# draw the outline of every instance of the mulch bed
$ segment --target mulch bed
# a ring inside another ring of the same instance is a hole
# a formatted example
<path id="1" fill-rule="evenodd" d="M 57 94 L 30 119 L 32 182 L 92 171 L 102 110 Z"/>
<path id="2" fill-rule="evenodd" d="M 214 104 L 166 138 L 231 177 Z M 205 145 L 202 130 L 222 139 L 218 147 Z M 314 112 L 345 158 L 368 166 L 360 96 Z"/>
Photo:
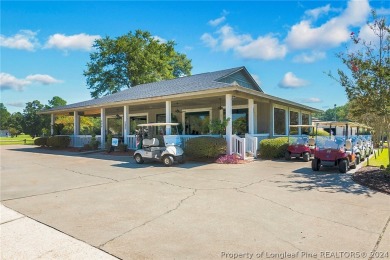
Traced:
<path id="1" fill-rule="evenodd" d="M 356 172 L 352 177 L 353 180 L 358 183 L 365 186 L 370 188 L 390 195 L 390 173 L 385 171 L 385 170 L 378 168 L 380 167 L 366 166 L 368 167 L 363 167 L 356 171 Z"/>

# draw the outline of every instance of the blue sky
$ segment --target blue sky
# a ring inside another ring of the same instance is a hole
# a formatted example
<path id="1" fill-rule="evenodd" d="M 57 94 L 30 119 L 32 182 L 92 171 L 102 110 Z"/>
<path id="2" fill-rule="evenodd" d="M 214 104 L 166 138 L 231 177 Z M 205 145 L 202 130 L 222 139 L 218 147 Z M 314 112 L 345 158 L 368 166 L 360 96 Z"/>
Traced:
<path id="1" fill-rule="evenodd" d="M 138 29 L 150 31 L 152 35 L 162 40 L 173 40 L 177 43 L 176 50 L 185 54 L 192 60 L 193 74 L 241 66 L 245 66 L 258 82 L 265 93 L 287 99 L 324 110 L 335 105 L 344 105 L 347 101 L 344 90 L 337 82 L 329 78 L 324 72 L 332 71 L 335 75 L 338 68 L 346 69 L 335 55 L 349 45 L 349 36 L 352 31 L 367 39 L 374 39 L 366 25 L 371 9 L 375 9 L 380 16 L 390 17 L 390 1 L 349 0 L 351 1 L 250 1 L 246 2 L 222 1 L 177 2 L 173 1 L 147 2 L 113 1 L 109 2 L 97 1 L 38 2 L 1 1 L 1 24 L 0 41 L 1 61 L 0 78 L 1 100 L 10 112 L 22 111 L 26 103 L 36 99 L 45 105 L 55 95 L 67 100 L 68 104 L 90 99 L 90 95 L 83 74 L 94 40 L 104 36 L 116 37 Z"/>

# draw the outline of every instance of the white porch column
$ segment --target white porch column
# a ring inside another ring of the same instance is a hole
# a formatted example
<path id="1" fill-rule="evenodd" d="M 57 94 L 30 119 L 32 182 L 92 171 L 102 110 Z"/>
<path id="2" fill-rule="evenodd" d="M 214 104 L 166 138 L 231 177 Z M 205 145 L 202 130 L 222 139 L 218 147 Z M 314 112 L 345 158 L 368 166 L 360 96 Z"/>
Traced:
<path id="1" fill-rule="evenodd" d="M 249 134 L 254 134 L 254 100 L 252 99 L 248 99 L 248 130 Z"/>
<path id="2" fill-rule="evenodd" d="M 77 135 L 79 135 L 80 129 L 80 117 L 77 111 L 74 111 L 74 133 L 75 137 Z"/>
<path id="3" fill-rule="evenodd" d="M 232 114 L 232 94 L 226 94 L 226 119 L 230 119 L 227 124 L 226 131 L 227 152 L 227 154 L 231 154 L 232 152 L 232 119 L 233 121 Z"/>
<path id="4" fill-rule="evenodd" d="M 105 147 L 106 131 L 106 113 L 105 108 L 101 108 L 101 138 L 100 143 L 101 141 L 101 147 L 103 148 Z"/>
<path id="5" fill-rule="evenodd" d="M 299 113 L 298 116 L 298 124 L 301 125 L 302 125 L 302 112 L 301 111 L 297 112 Z M 298 134 L 301 135 L 302 133 L 302 127 L 298 127 Z"/>
<path id="6" fill-rule="evenodd" d="M 166 123 L 171 123 L 171 101 L 166 101 Z M 166 129 L 166 135 L 170 135 L 171 133 L 171 126 L 167 126 Z"/>
<path id="7" fill-rule="evenodd" d="M 54 134 L 54 130 L 55 116 L 54 114 L 51 114 L 51 119 L 50 132 L 53 137 Z"/>
<path id="8" fill-rule="evenodd" d="M 270 102 L 270 123 L 269 127 L 270 137 L 273 137 L 274 135 L 274 107 L 272 102 Z"/>
<path id="9" fill-rule="evenodd" d="M 127 106 L 124 106 L 123 119 L 123 124 L 124 128 L 123 135 L 123 139 L 125 144 L 128 144 L 127 135 L 129 135 L 130 130 L 129 127 L 129 106 L 125 105 Z"/>
<path id="10" fill-rule="evenodd" d="M 290 116 L 290 112 L 289 108 L 288 108 L 285 113 L 285 123 L 286 127 L 285 132 L 286 137 L 289 133 L 290 127 L 289 128 L 290 121 L 289 123 L 290 119 L 289 121 Z"/>

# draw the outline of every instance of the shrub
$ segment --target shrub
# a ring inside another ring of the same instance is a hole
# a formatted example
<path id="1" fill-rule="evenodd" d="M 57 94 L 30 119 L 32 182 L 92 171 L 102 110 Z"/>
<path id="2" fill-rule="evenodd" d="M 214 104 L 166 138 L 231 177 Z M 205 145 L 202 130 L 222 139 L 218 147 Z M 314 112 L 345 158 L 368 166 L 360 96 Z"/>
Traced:
<path id="1" fill-rule="evenodd" d="M 47 145 L 47 143 L 48 137 L 38 137 L 40 138 L 36 138 L 34 141 L 34 145 L 42 146 L 42 147 Z"/>
<path id="2" fill-rule="evenodd" d="M 52 136 L 47 139 L 47 146 L 57 148 L 65 148 L 69 146 L 71 140 L 69 136 Z"/>
<path id="3" fill-rule="evenodd" d="M 186 156 L 196 158 L 216 158 L 218 155 L 226 153 L 226 140 L 220 137 L 216 137 L 202 136 L 203 137 L 198 137 L 190 139 L 187 141 L 185 149 L 184 149 Z"/>
<path id="4" fill-rule="evenodd" d="M 120 143 L 118 146 L 118 151 L 122 152 L 126 152 L 127 150 L 128 145 L 126 144 Z"/>
<path id="5" fill-rule="evenodd" d="M 83 149 L 84 150 L 91 150 L 91 148 L 90 144 L 84 144 Z"/>
<path id="6" fill-rule="evenodd" d="M 265 139 L 261 140 L 260 145 L 260 157 L 264 159 L 275 159 L 284 157 L 284 155 L 287 149 L 288 145 L 288 138 L 286 137 L 278 137 L 280 138 L 270 139 Z"/>
<path id="7" fill-rule="evenodd" d="M 92 134 L 91 140 L 90 141 L 88 145 L 89 145 L 89 148 L 94 150 L 98 149 L 99 143 L 99 142 L 96 138 L 96 134 Z"/>
<path id="8" fill-rule="evenodd" d="M 328 132 L 323 129 L 319 128 L 318 130 L 317 128 L 317 136 L 329 136 L 329 132 Z M 310 134 L 311 136 L 315 136 L 316 135 L 316 131 L 315 129 L 311 131 Z"/>

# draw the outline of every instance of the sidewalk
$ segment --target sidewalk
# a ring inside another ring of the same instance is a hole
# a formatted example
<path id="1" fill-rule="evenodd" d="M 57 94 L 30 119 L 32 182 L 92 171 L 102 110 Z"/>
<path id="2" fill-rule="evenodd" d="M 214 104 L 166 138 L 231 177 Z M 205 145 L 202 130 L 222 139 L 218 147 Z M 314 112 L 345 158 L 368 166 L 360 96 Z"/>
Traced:
<path id="1" fill-rule="evenodd" d="M 81 241 L 74 238 L 25 216 L 14 211 L 0 204 L 0 243 L 1 259 L 118 259 L 110 255 Z"/>

